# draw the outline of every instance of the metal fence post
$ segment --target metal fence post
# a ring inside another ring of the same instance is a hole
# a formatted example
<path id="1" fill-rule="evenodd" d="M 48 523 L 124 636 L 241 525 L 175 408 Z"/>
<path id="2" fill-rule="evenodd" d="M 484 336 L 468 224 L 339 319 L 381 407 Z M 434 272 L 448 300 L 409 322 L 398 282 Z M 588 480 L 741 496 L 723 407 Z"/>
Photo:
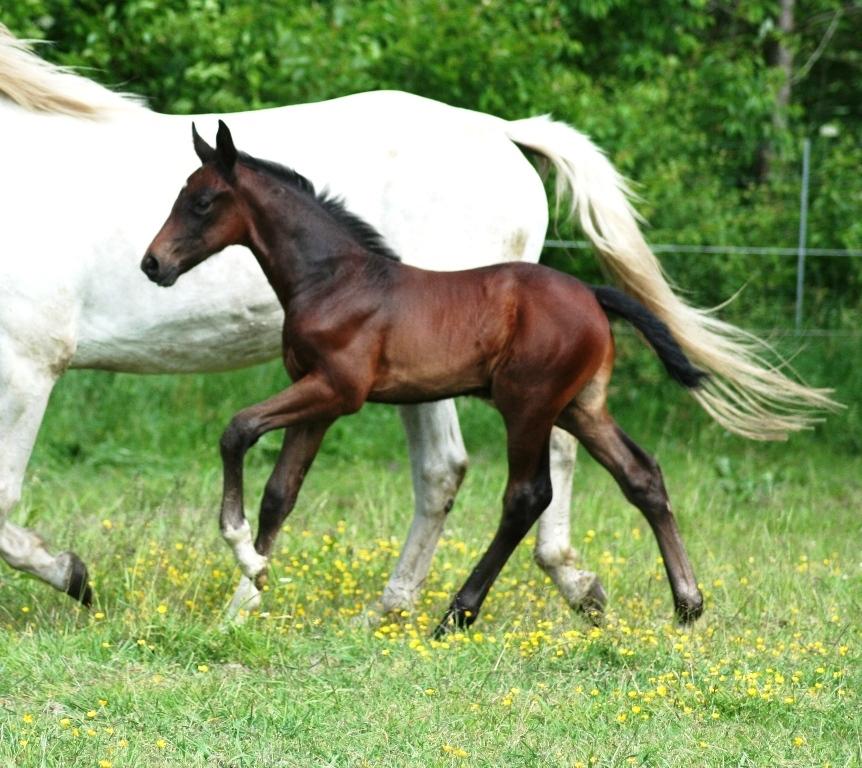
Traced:
<path id="1" fill-rule="evenodd" d="M 795 310 L 795 330 L 799 334 L 802 324 L 804 276 L 807 238 L 807 227 L 810 167 L 810 155 L 811 141 L 807 137 L 803 143 L 802 172 L 800 200 L 800 209 L 799 232 L 797 255 L 796 303 Z"/>

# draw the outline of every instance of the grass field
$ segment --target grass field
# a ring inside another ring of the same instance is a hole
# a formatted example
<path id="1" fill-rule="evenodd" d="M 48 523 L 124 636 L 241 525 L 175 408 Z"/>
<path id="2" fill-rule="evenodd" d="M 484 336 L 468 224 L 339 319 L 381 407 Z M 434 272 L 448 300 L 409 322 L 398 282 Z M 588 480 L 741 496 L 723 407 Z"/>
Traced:
<path id="1" fill-rule="evenodd" d="M 625 429 L 658 457 L 708 606 L 704 617 L 691 628 L 678 628 L 657 548 L 644 521 L 588 456 L 580 456 L 575 489 L 573 538 L 585 561 L 599 573 L 611 596 L 606 624 L 596 629 L 569 611 L 521 546 L 507 567 L 472 630 L 437 644 L 428 632 L 492 535 L 505 476 L 499 419 L 480 402 L 459 404 L 472 464 L 434 564 L 421 606 L 397 622 L 368 622 L 365 609 L 380 595 L 412 514 L 408 467 L 398 417 L 392 408 L 370 407 L 333 427 L 284 533 L 262 610 L 240 628 L 223 629 L 221 613 L 238 576 L 215 525 L 220 479 L 215 441 L 231 412 L 282 385 L 277 365 L 212 377 L 140 378 L 89 373 L 72 374 L 58 387 L 31 467 L 25 498 L 13 517 L 45 534 L 56 549 L 73 548 L 90 564 L 98 603 L 88 614 L 46 587 L 8 569 L 0 570 L 0 766 L 150 766 L 841 766 L 862 764 L 860 724 L 860 514 L 862 490 L 858 352 L 850 340 L 810 349 L 796 362 L 814 381 L 836 383 L 849 410 L 786 444 L 754 444 L 727 435 L 708 421 L 624 340 L 621 370 L 612 404 Z M 267 439 L 250 454 L 247 506 L 254 509 L 279 441 Z"/>

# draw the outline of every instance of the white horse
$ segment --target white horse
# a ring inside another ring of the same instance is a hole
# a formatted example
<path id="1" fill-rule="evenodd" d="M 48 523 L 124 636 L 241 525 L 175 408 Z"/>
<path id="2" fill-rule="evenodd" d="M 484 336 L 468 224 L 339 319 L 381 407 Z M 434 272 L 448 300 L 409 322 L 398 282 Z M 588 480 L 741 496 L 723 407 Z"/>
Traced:
<path id="1" fill-rule="evenodd" d="M 0 123 L 4 145 L 0 197 L 0 558 L 89 604 L 91 597 L 85 565 L 73 552 L 51 554 L 38 534 L 8 520 L 20 496 L 24 474 L 52 387 L 67 368 L 88 368 L 145 373 L 211 371 L 240 367 L 276 357 L 280 349 L 281 309 L 253 261 L 231 250 L 201 266 L 171 293 L 159 292 L 137 268 L 144 249 L 187 172 L 190 118 L 156 114 L 136 100 L 116 94 L 82 77 L 46 63 L 0 25 Z M 671 290 L 640 232 L 622 178 L 589 139 L 568 126 L 545 117 L 508 121 L 398 92 L 370 92 L 321 103 L 230 115 L 230 124 L 249 152 L 282 162 L 344 197 L 349 208 L 378 228 L 406 262 L 435 270 L 461 269 L 508 260 L 538 261 L 548 222 L 547 201 L 542 181 L 525 154 L 546 159 L 556 170 L 558 199 L 571 192 L 571 213 L 595 245 L 604 266 L 622 286 L 663 318 L 694 363 L 712 373 L 711 385 L 694 397 L 724 427 L 751 438 L 774 439 L 810 424 L 812 410 L 831 406 L 827 391 L 806 388 L 760 360 L 757 340 L 682 302 Z M 468 463 L 452 402 L 401 408 L 411 458 L 416 507 L 407 542 L 381 601 L 385 611 L 412 607 Z M 574 608 L 603 602 L 604 596 L 593 572 L 578 569 L 569 540 L 570 487 L 576 447 L 560 432 L 553 439 L 554 501 L 539 521 L 535 558 Z M 256 605 L 255 588 L 243 582 L 231 605 Z M 202 130 L 214 130 L 214 116 L 195 116 Z"/>

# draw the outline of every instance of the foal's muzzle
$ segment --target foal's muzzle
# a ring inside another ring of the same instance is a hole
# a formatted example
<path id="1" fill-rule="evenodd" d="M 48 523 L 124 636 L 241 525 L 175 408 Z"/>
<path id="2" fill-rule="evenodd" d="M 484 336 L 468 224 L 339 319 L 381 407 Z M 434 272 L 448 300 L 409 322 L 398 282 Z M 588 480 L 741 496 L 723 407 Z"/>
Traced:
<path id="1" fill-rule="evenodd" d="M 159 261 L 152 252 L 147 252 L 141 263 L 141 269 L 150 280 L 163 287 L 168 287 L 174 284 L 178 276 L 178 270 L 175 268 L 166 270 L 163 274 Z"/>

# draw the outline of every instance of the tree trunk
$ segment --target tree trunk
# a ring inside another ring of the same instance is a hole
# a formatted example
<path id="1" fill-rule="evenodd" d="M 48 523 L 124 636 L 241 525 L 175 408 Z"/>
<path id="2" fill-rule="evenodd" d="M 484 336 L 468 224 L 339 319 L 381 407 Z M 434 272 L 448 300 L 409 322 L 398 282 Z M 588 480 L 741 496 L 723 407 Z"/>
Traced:
<path id="1" fill-rule="evenodd" d="M 780 0 L 777 35 L 766 45 L 765 56 L 767 64 L 772 68 L 780 70 L 782 79 L 781 85 L 776 94 L 772 118 L 772 127 L 775 135 L 787 129 L 787 117 L 791 94 L 791 85 L 793 58 L 793 53 L 786 42 L 794 30 L 794 10 L 795 0 Z M 756 173 L 758 181 L 762 183 L 769 180 L 774 152 L 774 144 L 770 139 L 761 144 L 756 162 Z"/>

